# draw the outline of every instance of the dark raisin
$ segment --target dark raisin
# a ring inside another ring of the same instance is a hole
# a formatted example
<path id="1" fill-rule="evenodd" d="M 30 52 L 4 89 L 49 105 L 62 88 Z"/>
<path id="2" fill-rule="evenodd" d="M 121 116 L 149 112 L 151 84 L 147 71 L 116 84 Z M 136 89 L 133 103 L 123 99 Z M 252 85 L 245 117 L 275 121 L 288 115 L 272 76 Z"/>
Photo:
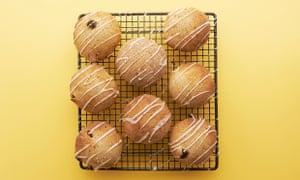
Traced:
<path id="1" fill-rule="evenodd" d="M 93 135 L 90 131 L 89 129 L 87 132 L 87 134 L 88 136 L 93 137 Z"/>
<path id="2" fill-rule="evenodd" d="M 97 23 L 96 21 L 92 20 L 90 20 L 87 24 L 88 27 L 92 29 L 94 29 L 96 27 Z"/>
<path id="3" fill-rule="evenodd" d="M 188 151 L 184 149 L 182 149 L 182 156 L 181 154 L 180 159 L 183 159 L 187 157 L 188 153 Z"/>
<path id="4" fill-rule="evenodd" d="M 78 16 L 78 20 L 79 20 L 83 17 L 87 15 L 85 14 L 81 14 Z"/>
<path id="5" fill-rule="evenodd" d="M 193 114 L 191 113 L 187 115 L 189 116 L 187 117 L 193 118 Z"/>
<path id="6" fill-rule="evenodd" d="M 75 95 L 71 94 L 71 99 L 75 99 Z"/>

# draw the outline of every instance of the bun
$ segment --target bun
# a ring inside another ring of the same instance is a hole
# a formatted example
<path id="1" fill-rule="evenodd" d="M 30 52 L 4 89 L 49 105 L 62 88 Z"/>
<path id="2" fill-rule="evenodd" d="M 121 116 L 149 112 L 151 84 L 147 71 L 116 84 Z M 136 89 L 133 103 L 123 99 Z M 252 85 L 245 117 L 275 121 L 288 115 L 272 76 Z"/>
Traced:
<path id="1" fill-rule="evenodd" d="M 217 142 L 217 135 L 216 131 L 206 120 L 202 119 L 197 119 L 193 118 L 189 118 L 182 121 L 176 124 L 171 131 L 170 140 L 169 144 L 171 153 L 173 154 L 175 158 L 181 162 L 190 166 L 193 165 L 200 165 L 206 162 L 215 149 Z"/>
<path id="2" fill-rule="evenodd" d="M 75 26 L 73 35 L 74 43 L 80 55 L 84 57 L 91 62 L 96 62 L 101 60 L 105 58 L 111 54 L 115 48 L 119 44 L 121 37 L 121 31 L 118 23 L 112 15 L 108 13 L 104 12 L 91 12 L 89 13 L 80 15 L 78 21 Z"/>
<path id="3" fill-rule="evenodd" d="M 210 26 L 208 18 L 205 14 L 198 10 L 194 8 L 182 8 L 176 10 L 169 13 L 166 19 L 164 29 L 164 34 L 165 42 L 171 47 L 178 50 L 187 51 L 195 51 L 199 49 L 203 45 L 207 42 L 210 32 Z"/>
<path id="4" fill-rule="evenodd" d="M 215 84 L 208 70 L 199 64 L 195 63 L 187 63 L 181 65 L 170 74 L 169 83 L 169 91 L 170 95 L 176 102 L 182 106 L 193 107 L 199 107 L 208 102 L 213 95 L 214 97 L 215 91 Z"/>
<path id="5" fill-rule="evenodd" d="M 75 158 L 84 163 L 89 167 L 95 170 L 100 169 L 105 169 L 113 167 L 117 163 L 121 156 L 122 149 L 123 143 L 121 136 L 116 129 L 107 123 L 98 121 L 92 123 L 88 125 L 80 131 L 76 139 L 75 152 Z"/>
<path id="6" fill-rule="evenodd" d="M 162 47 L 162 46 L 157 45 L 155 41 L 151 40 L 142 37 L 140 38 L 132 39 L 120 48 L 120 50 L 116 60 L 116 66 L 117 70 L 120 74 L 120 76 L 124 79 L 130 84 L 140 87 L 147 87 L 155 83 L 162 77 L 166 70 L 167 66 L 167 57 L 166 53 Z"/>
<path id="7" fill-rule="evenodd" d="M 145 94 L 135 98 L 125 106 L 124 110 L 124 114 L 122 119 L 123 123 L 126 133 L 130 139 L 137 143 L 145 143 L 143 144 L 155 143 L 159 141 L 165 137 L 170 128 L 171 122 L 171 114 L 165 102 L 163 102 L 160 98 L 150 95 Z"/>
<path id="8" fill-rule="evenodd" d="M 88 112 L 93 113 L 97 113 L 111 106 L 115 101 L 119 93 L 117 86 L 113 77 L 109 75 L 101 65 L 95 64 L 91 64 L 79 70 L 72 78 L 70 84 L 70 92 L 71 100 L 80 108 Z"/>

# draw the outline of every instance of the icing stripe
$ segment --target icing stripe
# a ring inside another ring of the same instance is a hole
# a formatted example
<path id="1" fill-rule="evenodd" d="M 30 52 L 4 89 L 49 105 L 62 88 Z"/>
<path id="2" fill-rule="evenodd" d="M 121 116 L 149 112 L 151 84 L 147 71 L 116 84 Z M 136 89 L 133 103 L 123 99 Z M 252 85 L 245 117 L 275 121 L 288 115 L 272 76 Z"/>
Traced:
<path id="1" fill-rule="evenodd" d="M 169 120 L 171 116 L 171 113 L 170 113 L 167 115 L 161 120 L 160 121 L 154 128 L 148 140 L 148 143 L 151 143 L 151 140 L 152 138 L 160 128 L 164 126 Z"/>
<path id="2" fill-rule="evenodd" d="M 123 115 L 126 116 L 134 109 L 135 109 L 138 104 L 142 101 L 145 96 L 146 95 L 142 95 L 134 105 Z"/>
<path id="3" fill-rule="evenodd" d="M 87 75 L 85 75 L 87 76 L 82 79 L 75 85 L 74 86 L 70 91 L 70 95 L 71 94 L 75 91 L 73 90 L 76 90 L 79 85 L 92 76 L 96 73 L 101 71 L 102 69 L 103 71 L 103 67 L 100 68 L 95 70 L 91 73 Z"/>
<path id="4" fill-rule="evenodd" d="M 197 94 L 193 96 L 188 100 L 186 102 L 184 105 L 187 105 L 191 103 L 194 99 L 203 94 L 205 94 L 209 92 L 210 91 L 204 91 L 200 92 Z"/>
<path id="5" fill-rule="evenodd" d="M 145 127 L 153 118 L 161 112 L 162 112 L 165 106 L 165 105 L 164 101 L 162 104 L 161 102 L 161 107 L 154 112 L 145 122 L 141 127 L 141 129 Z"/>
<path id="6" fill-rule="evenodd" d="M 209 73 L 206 75 L 195 84 L 193 86 L 188 92 L 184 98 L 183 98 L 181 102 L 183 103 L 188 96 L 192 93 L 195 88 L 199 87 L 200 84 L 204 82 L 203 81 L 207 79 L 210 75 Z"/>
<path id="7" fill-rule="evenodd" d="M 173 20 L 172 22 L 172 19 L 167 27 L 166 27 L 164 31 L 167 32 L 168 31 L 178 23 L 184 19 L 185 18 L 189 16 L 198 10 L 194 9 L 188 13 L 175 21 Z"/>
<path id="8" fill-rule="evenodd" d="M 176 33 L 165 40 L 165 43 L 167 43 L 179 35 L 181 34 L 178 32 Z"/>
<path id="9" fill-rule="evenodd" d="M 110 130 L 106 132 L 98 138 L 92 143 L 88 144 L 82 148 L 78 150 L 75 154 L 75 157 L 79 156 L 78 155 L 89 147 L 96 144 L 107 136 L 115 130 L 115 128 L 114 128 L 110 129 Z"/>
<path id="10" fill-rule="evenodd" d="M 203 31 L 209 24 L 208 20 L 207 22 L 204 23 L 192 31 L 188 34 L 182 39 L 174 46 L 175 49 L 178 48 L 179 45 L 183 42 L 185 41 L 185 42 L 183 45 L 181 45 L 180 49 L 184 48 L 193 38 L 194 40 L 194 37 Z M 185 40 L 188 38 L 189 38 L 186 42 Z"/>
<path id="11" fill-rule="evenodd" d="M 194 164 L 198 161 L 206 154 L 211 150 L 214 148 L 217 143 L 217 141 L 213 144 L 204 152 L 189 165 L 192 165 Z"/>
<path id="12" fill-rule="evenodd" d="M 140 143 L 144 141 L 149 135 L 151 133 L 148 132 L 138 140 L 137 139 L 136 143 Z"/>
<path id="13" fill-rule="evenodd" d="M 79 99 L 81 98 L 94 89 L 105 83 L 109 83 L 114 79 L 112 77 L 103 81 L 101 81 L 95 84 L 84 92 Z"/>

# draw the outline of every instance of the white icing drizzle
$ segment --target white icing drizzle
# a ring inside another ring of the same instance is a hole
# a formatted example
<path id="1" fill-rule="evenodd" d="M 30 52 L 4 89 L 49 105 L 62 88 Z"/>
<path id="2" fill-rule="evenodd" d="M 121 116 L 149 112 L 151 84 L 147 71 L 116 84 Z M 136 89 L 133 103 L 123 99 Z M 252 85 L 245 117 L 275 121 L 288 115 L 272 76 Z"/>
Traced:
<path id="1" fill-rule="evenodd" d="M 145 37 L 142 37 L 138 38 L 134 40 L 129 44 L 129 48 L 125 51 L 122 51 L 124 52 L 119 55 L 121 56 L 126 55 L 134 46 L 136 44 L 140 41 L 146 39 Z M 122 59 L 120 58 L 116 60 Z"/>
<path id="2" fill-rule="evenodd" d="M 111 95 L 118 92 L 113 88 L 110 88 L 106 89 L 106 87 L 111 83 L 106 83 L 102 90 L 100 91 L 89 99 L 84 105 L 82 109 L 83 109 L 85 110 L 88 105 L 89 105 L 92 100 L 99 96 L 103 93 L 108 91 L 112 91 L 115 92 L 109 95 L 111 96 L 106 96 L 105 101 L 108 97 L 113 96 Z M 101 102 L 103 100 L 102 98 Z"/>
<path id="3" fill-rule="evenodd" d="M 104 29 L 106 25 L 110 24 L 114 19 L 112 19 L 104 23 L 100 26 L 97 26 L 97 29 L 93 30 L 96 32 L 92 33 L 92 31 L 90 32 L 88 36 L 86 36 L 80 44 L 79 46 L 81 47 L 80 54 L 82 54 L 86 48 L 90 43 L 90 42 L 94 40 L 93 36 L 94 37 L 95 37 Z"/>
<path id="4" fill-rule="evenodd" d="M 151 42 L 153 43 L 149 43 L 146 47 L 145 45 L 144 47 L 139 50 L 141 51 L 137 51 L 130 57 L 127 56 L 128 59 L 125 61 L 120 62 L 121 63 L 117 69 L 117 71 L 119 71 L 121 76 L 128 71 L 129 68 L 132 67 L 133 64 L 137 62 L 136 61 L 140 58 L 135 58 L 134 61 L 132 59 L 130 63 L 128 63 L 126 68 L 121 72 L 120 71 L 123 66 L 127 64 L 126 63 L 128 60 L 133 58 L 140 54 L 142 52 L 146 49 L 153 45 L 154 43 L 155 45 L 155 42 Z M 116 61 L 119 62 L 118 60 Z"/>
<path id="5" fill-rule="evenodd" d="M 214 97 L 215 95 L 214 91 L 206 100 L 207 101 Z"/>
<path id="6" fill-rule="evenodd" d="M 94 85 L 85 91 L 79 98 L 80 99 L 88 93 L 94 89 L 105 83 L 109 83 L 114 79 L 111 77 L 107 79 L 99 82 Z"/>
<path id="7" fill-rule="evenodd" d="M 182 12 L 188 8 L 179 8 L 169 13 L 168 16 L 170 16 L 181 13 Z"/>
<path id="8" fill-rule="evenodd" d="M 132 123 L 130 124 L 135 124 L 139 122 L 146 113 L 157 106 L 161 105 L 159 104 L 154 104 L 161 99 L 157 98 L 143 108 L 141 111 L 136 114 L 131 118 L 130 117 L 122 119 L 122 121 Z"/>
<path id="9" fill-rule="evenodd" d="M 74 91 L 75 90 L 76 90 L 79 85 L 88 79 L 96 73 L 99 72 L 105 68 L 102 67 L 100 68 L 95 70 L 91 73 L 87 75 L 85 75 L 87 76 L 83 78 L 75 85 L 74 86 L 70 91 L 71 95 Z M 73 82 L 72 80 L 71 84 Z M 82 74 L 81 72 L 80 75 Z"/>
<path id="10" fill-rule="evenodd" d="M 185 18 L 189 16 L 198 10 L 194 9 L 188 13 L 180 18 L 176 20 L 171 20 L 169 24 L 165 29 L 165 32 L 169 31 L 170 29 Z"/>
<path id="11" fill-rule="evenodd" d="M 136 73 L 138 74 L 131 78 L 131 80 L 129 82 L 129 84 L 131 84 L 137 77 L 139 81 L 140 79 L 139 80 L 140 77 L 139 76 L 143 73 L 147 71 L 146 67 L 145 69 L 144 69 L 140 72 Z"/>
<path id="12" fill-rule="evenodd" d="M 116 89 L 111 88 L 106 90 L 107 91 L 112 90 L 112 93 L 111 93 L 104 98 L 102 99 L 94 105 L 94 109 L 95 108 L 99 105 L 104 102 L 108 99 L 113 96 L 114 98 L 117 97 L 118 93 L 119 95 L 119 91 L 114 90 Z"/>
<path id="13" fill-rule="evenodd" d="M 160 61 L 160 68 L 151 76 L 154 78 L 149 79 L 147 81 L 148 83 L 142 87 L 144 88 L 148 86 L 157 80 L 157 78 L 155 78 L 154 77 L 164 69 L 167 64 L 167 62 L 165 58 L 167 57 L 165 56 L 163 56 Z M 163 61 L 164 60 L 166 61 Z"/>
<path id="14" fill-rule="evenodd" d="M 177 95 L 174 99 L 176 101 L 188 87 L 191 85 L 192 81 L 191 81 L 187 83 L 184 87 Z"/>
<path id="15" fill-rule="evenodd" d="M 93 67 L 94 66 L 90 65 L 80 70 L 79 71 L 78 73 L 74 75 L 69 84 L 70 85 L 81 75 L 85 72 L 89 70 L 89 69 Z"/>
<path id="16" fill-rule="evenodd" d="M 112 35 L 106 39 L 102 41 L 102 42 L 97 44 L 97 46 L 95 46 L 92 50 L 96 49 L 97 48 L 101 45 L 114 38 L 120 35 L 122 33 L 119 32 L 117 33 L 113 35 Z"/>
<path id="17" fill-rule="evenodd" d="M 97 170 L 106 164 L 113 159 L 111 158 L 108 159 L 100 164 L 93 169 L 96 170 Z"/>
<path id="18" fill-rule="evenodd" d="M 192 131 L 195 125 L 196 127 L 198 123 L 199 124 L 200 124 L 202 120 L 201 119 L 199 120 L 193 119 L 193 120 L 188 127 L 185 128 L 183 132 L 184 132 L 182 135 L 173 141 L 168 144 L 171 146 L 172 146 L 178 143 L 186 134 L 190 133 L 190 131 Z"/>
<path id="19" fill-rule="evenodd" d="M 188 131 L 188 132 L 191 131 L 193 131 L 185 137 L 184 136 L 188 133 L 183 133 L 183 135 L 181 135 L 178 139 L 180 140 L 177 140 L 177 143 L 173 143 L 170 148 L 171 148 L 171 152 L 175 151 L 178 148 L 191 137 L 201 128 L 204 123 L 204 120 L 199 120 L 200 122 L 195 123 L 195 125 L 191 127 Z"/>
<path id="20" fill-rule="evenodd" d="M 195 159 L 190 165 L 192 165 L 196 163 L 198 161 L 206 154 L 213 148 L 214 148 L 217 143 L 217 141 L 211 145 L 208 149 L 199 156 L 197 156 L 199 157 Z"/>
<path id="21" fill-rule="evenodd" d="M 134 105 L 123 115 L 126 116 L 134 109 L 135 109 L 138 104 L 144 99 L 145 95 L 142 95 Z M 132 102 L 133 102 L 133 101 L 132 100 Z"/>
<path id="22" fill-rule="evenodd" d="M 149 75 L 150 75 L 154 72 L 152 71 L 153 70 L 149 71 L 148 72 L 143 74 L 143 76 L 140 76 L 138 78 L 139 81 L 142 80 Z M 139 74 L 141 75 L 143 73 Z"/>
<path id="23" fill-rule="evenodd" d="M 101 122 L 99 123 L 94 127 L 87 132 L 88 134 L 92 134 L 97 128 L 100 128 L 104 123 L 105 125 L 105 122 Z"/>
<path id="24" fill-rule="evenodd" d="M 138 140 L 134 142 L 139 143 L 140 143 L 144 141 L 149 135 L 151 133 L 147 132 L 144 136 L 143 136 Z"/>
<path id="25" fill-rule="evenodd" d="M 199 87 L 200 84 L 211 75 L 209 73 L 201 79 L 196 83 L 194 85 L 188 92 L 184 98 L 183 98 L 181 102 L 184 102 L 186 98 L 188 98 L 191 93 L 192 93 L 195 88 Z"/>
<path id="26" fill-rule="evenodd" d="M 176 75 L 176 79 L 175 77 L 173 81 L 175 81 L 173 82 L 177 81 L 178 78 L 182 77 L 183 74 L 190 69 L 195 65 L 198 63 L 191 63 L 190 65 L 185 68 L 185 69 L 180 72 L 178 72 L 180 73 Z M 173 72 L 179 71 L 177 70 L 181 67 L 178 68 L 174 71 Z"/>
<path id="27" fill-rule="evenodd" d="M 199 146 L 205 141 L 207 137 L 211 132 L 215 132 L 214 130 L 210 130 L 211 128 L 210 124 L 202 133 L 201 131 L 201 134 L 196 137 L 198 138 L 196 138 L 185 148 L 186 150 L 190 149 L 193 145 L 201 139 L 203 135 L 204 135 L 204 136 Z"/>
<path id="28" fill-rule="evenodd" d="M 145 127 L 153 118 L 161 112 L 162 112 L 165 107 L 165 102 L 164 102 L 160 104 L 162 106 L 154 112 L 144 123 L 141 127 L 141 129 Z"/>
<path id="29" fill-rule="evenodd" d="M 183 104 L 186 105 L 187 105 L 191 103 L 194 99 L 203 94 L 205 94 L 209 92 L 210 91 L 204 91 L 200 92 L 197 94 L 191 97 L 190 99 L 186 101 L 187 102 Z"/>
<path id="30" fill-rule="evenodd" d="M 166 124 L 169 120 L 171 116 L 171 113 L 170 113 L 167 115 L 161 120 L 159 122 L 154 128 L 148 140 L 148 143 L 151 143 L 151 140 L 152 138 L 158 130 Z"/>
<path id="31" fill-rule="evenodd" d="M 99 137 L 92 143 L 88 144 L 82 148 L 78 150 L 75 154 L 75 158 L 76 157 L 82 152 L 91 146 L 95 145 L 96 144 L 107 136 L 114 131 L 115 131 L 115 128 L 113 128 L 109 130 Z"/>
<path id="32" fill-rule="evenodd" d="M 202 32 L 209 24 L 208 20 L 207 22 L 204 23 L 200 26 L 195 29 L 196 30 L 191 31 L 191 33 L 187 34 L 183 39 L 176 44 L 174 48 L 176 48 L 183 42 L 185 43 L 181 45 L 180 49 L 184 48 L 189 42 L 195 38 L 195 36 L 196 36 Z M 201 42 L 204 36 L 205 37 L 207 35 L 203 36 L 201 40 L 199 41 Z M 189 37 L 190 37 L 186 42 L 185 40 Z"/>
<path id="33" fill-rule="evenodd" d="M 87 158 L 86 162 L 87 166 L 91 160 L 95 157 L 101 153 L 102 153 L 101 156 L 105 156 L 106 154 L 110 152 L 117 147 L 122 143 L 122 142 L 121 138 L 120 140 L 109 148 L 103 153 L 101 151 L 93 154 Z"/>
<path id="34" fill-rule="evenodd" d="M 196 49 L 198 49 L 202 44 L 205 39 L 209 36 L 210 32 L 209 30 L 205 36 L 203 36 L 203 37 L 199 43 L 197 44 Z"/>
<path id="35" fill-rule="evenodd" d="M 165 40 L 165 43 L 167 43 L 179 35 L 181 34 L 178 32 L 176 33 Z"/>
<path id="36" fill-rule="evenodd" d="M 160 44 L 157 49 L 145 62 L 146 63 L 147 63 L 154 57 L 158 54 L 162 47 Z"/>

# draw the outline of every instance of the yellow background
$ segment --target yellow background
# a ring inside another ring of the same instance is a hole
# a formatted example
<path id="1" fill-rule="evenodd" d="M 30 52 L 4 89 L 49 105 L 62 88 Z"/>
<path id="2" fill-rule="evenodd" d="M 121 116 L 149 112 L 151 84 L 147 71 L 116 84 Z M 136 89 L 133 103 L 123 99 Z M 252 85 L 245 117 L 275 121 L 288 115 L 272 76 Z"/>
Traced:
<path id="1" fill-rule="evenodd" d="M 168 180 L 191 179 L 300 179 L 300 110 L 299 106 L 300 96 L 300 23 L 300 4 L 298 0 L 253 0 L 249 1 L 233 0 L 222 1 L 218 0 L 163 0 L 140 1 L 128 0 L 124 1 L 104 0 L 34 0 L 18 1 L 13 0 L 1 2 L 0 13 L 1 20 L 0 37 L 0 81 L 1 85 L 0 92 L 0 129 L 0 180 L 13 179 L 64 179 L 81 180 L 106 179 L 117 180 L 164 179 Z M 147 11 L 168 11 L 185 6 L 192 6 L 202 10 L 215 12 L 218 16 L 219 90 L 220 163 L 218 171 L 176 172 L 125 172 L 113 171 L 95 172 L 81 170 L 74 158 L 74 140 L 77 134 L 76 107 L 69 99 L 68 84 L 71 76 L 76 70 L 76 50 L 72 42 L 72 33 L 78 14 L 94 10 L 101 10 L 110 12 Z"/>

